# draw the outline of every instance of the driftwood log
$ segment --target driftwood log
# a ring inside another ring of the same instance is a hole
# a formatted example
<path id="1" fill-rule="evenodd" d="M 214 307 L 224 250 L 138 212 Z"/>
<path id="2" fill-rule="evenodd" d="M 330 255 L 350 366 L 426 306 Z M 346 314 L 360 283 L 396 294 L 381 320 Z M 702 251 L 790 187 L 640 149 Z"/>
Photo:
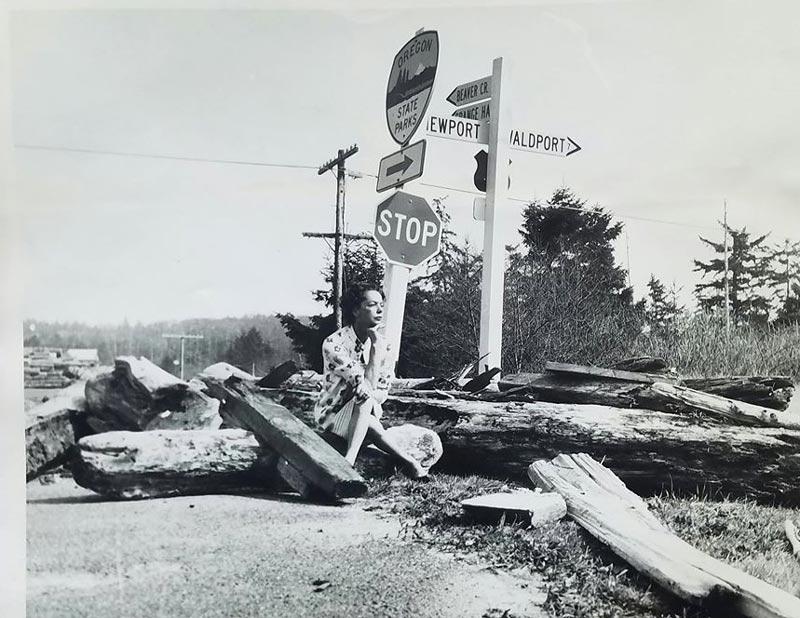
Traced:
<path id="1" fill-rule="evenodd" d="M 132 499 L 235 492 L 289 491 L 297 488 L 283 479 L 297 470 L 288 468 L 286 461 L 260 443 L 251 432 L 240 429 L 214 430 L 158 430 L 143 432 L 108 432 L 87 437 L 78 442 L 77 456 L 71 460 L 73 475 L 80 485 L 107 497 L 119 499 Z M 421 428 L 410 437 L 407 426 L 390 429 L 399 433 L 393 437 L 424 465 L 431 465 L 441 451 L 431 447 L 430 439 Z M 362 450 L 356 463 L 356 470 L 366 477 L 382 477 L 393 474 L 396 462 L 377 448 L 371 446 Z M 302 476 L 293 479 L 296 484 L 307 485 L 307 481 Z M 345 444 L 333 444 L 335 449 Z"/>
<path id="2" fill-rule="evenodd" d="M 647 505 L 633 493 L 607 468 L 584 454 L 560 455 L 551 461 L 536 461 L 529 467 L 529 475 L 534 484 L 546 491 L 556 491 L 564 497 L 570 517 L 627 562 L 665 588 L 690 603 L 708 608 L 715 615 L 724 616 L 739 615 L 762 618 L 787 618 L 800 616 L 800 598 L 750 575 L 708 555 L 680 539 L 648 511 Z"/>
<path id="3" fill-rule="evenodd" d="M 25 432 L 26 444 L 26 480 L 30 481 L 49 469 L 65 463 L 74 452 L 74 447 L 78 439 L 93 432 L 86 423 L 86 401 L 84 395 L 84 390 L 88 379 L 108 370 L 110 368 L 94 368 L 82 372 L 81 378 L 68 387 L 59 391 L 49 400 L 27 411 Z"/>
<path id="4" fill-rule="evenodd" d="M 704 392 L 765 407 L 781 410 L 785 410 L 789 405 L 794 389 L 791 379 L 783 376 L 766 377 L 758 376 L 735 376 L 731 377 L 699 378 L 685 378 L 681 380 L 680 384 L 687 387 Z"/>
<path id="5" fill-rule="evenodd" d="M 220 430 L 169 430 L 140 432 L 116 431 L 85 437 L 78 442 L 78 455 L 72 462 L 73 479 L 81 486 L 108 497 L 129 499 L 243 491 L 263 491 L 285 488 L 275 469 L 277 455 L 261 447 L 252 433 L 239 429 Z"/>
<path id="6" fill-rule="evenodd" d="M 586 452 L 601 459 L 635 491 L 650 494 L 666 490 L 694 493 L 699 489 L 709 493 L 720 493 L 794 505 L 800 505 L 800 430 L 735 426 L 709 418 L 700 418 L 648 410 L 613 408 L 604 406 L 514 402 L 501 403 L 472 400 L 390 396 L 383 406 L 385 426 L 410 423 L 430 428 L 439 434 L 445 452 L 436 469 L 463 474 L 482 474 L 499 478 L 523 479 L 529 462 L 563 453 Z M 264 389 L 261 394 L 286 407 L 305 422 L 311 422 L 315 393 Z"/>
<path id="7" fill-rule="evenodd" d="M 232 378 L 223 382 L 207 380 L 210 393 L 222 401 L 226 414 L 236 419 L 241 425 L 254 433 L 263 444 L 286 460 L 280 467 L 286 481 L 307 497 L 323 497 L 337 499 L 362 496 L 367 490 L 364 480 L 340 454 L 311 429 L 311 423 L 305 424 L 283 406 L 262 395 L 259 388 L 250 383 Z M 307 482 L 301 484 L 299 476 Z"/>
<path id="8" fill-rule="evenodd" d="M 113 371 L 90 380 L 86 383 L 85 394 L 89 412 L 87 421 L 95 431 L 170 429 L 215 429 L 221 427 L 222 419 L 218 414 L 219 402 L 196 388 L 170 374 L 143 357 L 124 356 L 116 359 Z"/>
<path id="9" fill-rule="evenodd" d="M 793 414 L 729 399 L 715 395 L 664 382 L 645 383 L 570 374 L 533 374 L 522 373 L 505 376 L 499 383 L 500 391 L 514 391 L 514 398 L 523 398 L 526 393 L 532 395 L 539 400 L 557 403 L 579 403 L 604 405 L 618 407 L 630 407 L 679 413 L 691 413 L 700 411 L 743 423 L 767 426 L 780 426 L 790 428 L 800 428 L 800 417 Z"/>

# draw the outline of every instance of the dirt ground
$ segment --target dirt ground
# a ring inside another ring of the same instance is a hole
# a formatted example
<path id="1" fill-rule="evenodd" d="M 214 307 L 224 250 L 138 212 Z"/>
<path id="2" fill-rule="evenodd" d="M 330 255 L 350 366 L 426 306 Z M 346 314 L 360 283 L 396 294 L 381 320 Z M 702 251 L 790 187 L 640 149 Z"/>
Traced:
<path id="1" fill-rule="evenodd" d="M 361 499 L 342 506 L 309 505 L 294 497 L 213 495 L 128 502 L 108 501 L 75 485 L 71 478 L 57 478 L 53 484 L 29 483 L 27 494 L 27 616 L 159 616 L 199 618 L 209 616 L 449 616 L 458 617 L 541 616 L 544 595 L 536 576 L 496 573 L 403 539 L 397 518 L 377 514 L 373 503 Z"/>

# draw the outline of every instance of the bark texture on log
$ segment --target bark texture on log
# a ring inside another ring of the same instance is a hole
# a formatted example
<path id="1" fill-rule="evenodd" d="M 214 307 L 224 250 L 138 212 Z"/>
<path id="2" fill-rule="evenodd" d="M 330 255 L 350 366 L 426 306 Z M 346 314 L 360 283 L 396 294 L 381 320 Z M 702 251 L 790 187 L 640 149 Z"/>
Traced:
<path id="1" fill-rule="evenodd" d="M 794 389 L 793 383 L 788 377 L 778 376 L 769 377 L 761 376 L 732 376 L 730 377 L 698 378 L 683 378 L 680 383 L 684 386 L 704 392 L 736 400 L 743 401 L 755 405 L 767 407 L 779 410 L 785 410 L 789 405 Z"/>
<path id="2" fill-rule="evenodd" d="M 275 469 L 277 456 L 260 445 L 252 433 L 238 429 L 222 430 L 175 430 L 136 432 L 121 431 L 98 434 L 81 439 L 78 444 L 78 454 L 72 465 L 74 479 L 81 486 L 108 497 L 129 499 L 244 491 L 262 491 L 284 487 Z"/>
<path id="3" fill-rule="evenodd" d="M 166 372 L 143 357 L 120 357 L 115 360 L 115 366 L 113 371 L 88 381 L 85 391 L 89 414 L 87 420 L 95 431 L 170 429 L 215 429 L 221 427 L 222 421 L 218 411 L 220 402 Z"/>
<path id="4" fill-rule="evenodd" d="M 583 453 L 570 456 L 560 455 L 551 461 L 536 461 L 529 467 L 529 475 L 534 484 L 547 491 L 556 491 L 565 498 L 569 515 L 590 533 L 627 562 L 662 586 L 690 603 L 709 608 L 715 615 L 784 618 L 800 616 L 800 598 L 750 575 L 704 553 L 680 539 L 648 511 L 647 505 L 624 485 L 610 470 Z"/>
<path id="5" fill-rule="evenodd" d="M 665 360 L 657 357 L 643 356 L 624 359 L 611 365 L 611 369 L 619 369 L 627 371 L 640 372 L 649 372 L 654 373 L 667 371 L 668 367 Z"/>
<path id="6" fill-rule="evenodd" d="M 332 448 L 310 428 L 283 406 L 262 395 L 260 389 L 250 383 L 229 379 L 225 383 L 209 381 L 209 391 L 222 401 L 227 414 L 235 418 L 250 430 L 271 449 L 287 460 L 290 465 L 330 498 L 336 499 L 361 496 L 367 491 L 365 482 L 338 452 Z"/>
<path id="7" fill-rule="evenodd" d="M 790 505 L 800 505 L 800 431 L 790 429 L 732 426 L 715 419 L 672 414 L 648 410 L 614 408 L 594 405 L 571 405 L 548 403 L 498 403 L 469 400 L 432 400 L 421 397 L 390 397 L 384 405 L 384 425 L 389 426 L 408 422 L 436 430 L 442 441 L 444 453 L 436 469 L 450 472 L 482 474 L 500 478 L 523 479 L 529 462 L 563 453 L 586 452 L 601 459 L 635 491 L 650 494 L 666 490 L 695 493 L 698 489 Z M 315 399 L 313 394 L 296 391 L 264 390 L 264 395 L 285 406 L 299 417 L 309 419 Z"/>

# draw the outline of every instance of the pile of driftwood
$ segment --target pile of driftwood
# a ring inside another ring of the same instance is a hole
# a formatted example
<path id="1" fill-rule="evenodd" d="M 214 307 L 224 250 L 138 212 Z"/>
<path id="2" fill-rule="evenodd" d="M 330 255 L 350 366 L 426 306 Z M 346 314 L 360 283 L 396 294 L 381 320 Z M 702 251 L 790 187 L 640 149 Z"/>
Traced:
<path id="1" fill-rule="evenodd" d="M 122 357 L 116 359 L 114 368 L 100 368 L 82 375 L 80 380 L 43 405 L 29 411 L 26 429 L 28 481 L 57 465 L 68 464 L 77 483 L 104 495 L 117 498 L 134 498 L 236 491 L 281 491 L 293 489 L 310 499 L 329 501 L 359 496 L 366 492 L 366 482 L 340 455 L 344 444 L 329 443 L 287 409 L 262 395 L 254 377 L 224 363 L 212 366 L 187 383 L 178 379 L 144 358 Z M 434 432 L 421 427 L 393 427 L 392 438 L 428 468 L 441 455 L 441 444 Z M 366 449 L 360 469 L 372 474 L 389 470 L 390 461 L 375 448 Z"/>
<path id="2" fill-rule="evenodd" d="M 800 505 L 800 418 L 784 411 L 792 394 L 791 382 L 783 378 L 720 378 L 690 381 L 678 379 L 654 359 L 636 359 L 609 369 L 548 362 L 545 373 L 504 376 L 496 386 L 491 381 L 497 370 L 468 379 L 466 370 L 445 378 L 396 380 L 384 408 L 384 420 L 399 443 L 427 468 L 439 461 L 439 470 L 532 480 L 545 494 L 523 491 L 466 499 L 463 507 L 476 514 L 499 509 L 514 516 L 524 514 L 536 526 L 566 514 L 637 569 L 688 602 L 731 614 L 784 617 L 800 615 L 800 599 L 715 559 L 680 540 L 657 520 L 636 493 L 696 489 L 793 505 Z M 47 403 L 29 411 L 26 429 L 28 480 L 59 464 L 68 464 L 78 484 L 115 499 L 205 493 L 296 490 L 309 499 L 328 501 L 363 495 L 367 488 L 362 474 L 386 471 L 391 462 L 375 448 L 367 449 L 356 472 L 341 456 L 342 444 L 325 440 L 314 428 L 313 410 L 322 376 L 286 364 L 260 380 L 223 362 L 212 366 L 188 382 L 181 381 L 142 358 L 120 357 L 113 368 L 94 368 Z M 786 534 L 796 543 L 796 533 L 789 521 Z"/>

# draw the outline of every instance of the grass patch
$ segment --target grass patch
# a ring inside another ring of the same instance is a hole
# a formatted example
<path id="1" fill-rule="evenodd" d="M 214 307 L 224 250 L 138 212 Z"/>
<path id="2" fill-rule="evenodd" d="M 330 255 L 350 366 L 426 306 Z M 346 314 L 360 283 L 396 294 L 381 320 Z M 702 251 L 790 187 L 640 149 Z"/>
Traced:
<path id="1" fill-rule="evenodd" d="M 633 344 L 632 355 L 650 355 L 663 358 L 684 377 L 726 375 L 785 375 L 791 377 L 795 383 L 800 382 L 800 325 L 770 326 L 737 325 L 731 328 L 729 343 L 726 336 L 724 320 L 708 314 L 700 313 L 681 319 L 675 327 L 667 332 L 655 332 L 639 335 Z"/>
<path id="2" fill-rule="evenodd" d="M 462 477 L 437 473 L 428 484 L 419 484 L 400 477 L 370 481 L 370 496 L 385 508 L 402 516 L 406 535 L 440 550 L 461 555 L 471 555 L 499 569 L 510 570 L 529 568 L 543 577 L 547 594 L 545 608 L 554 618 L 637 616 L 648 618 L 679 616 L 689 618 L 711 617 L 706 611 L 691 607 L 661 590 L 623 562 L 568 518 L 534 530 L 522 525 L 489 525 L 475 522 L 461 510 L 460 500 L 480 494 L 512 489 L 514 485 L 474 476 Z M 800 593 L 800 563 L 791 555 L 788 542 L 782 532 L 783 520 L 789 516 L 800 522 L 800 510 L 770 508 L 746 502 L 711 502 L 700 498 L 688 499 L 657 497 L 648 501 L 655 513 L 683 538 L 703 550 L 773 584 L 796 594 Z"/>

